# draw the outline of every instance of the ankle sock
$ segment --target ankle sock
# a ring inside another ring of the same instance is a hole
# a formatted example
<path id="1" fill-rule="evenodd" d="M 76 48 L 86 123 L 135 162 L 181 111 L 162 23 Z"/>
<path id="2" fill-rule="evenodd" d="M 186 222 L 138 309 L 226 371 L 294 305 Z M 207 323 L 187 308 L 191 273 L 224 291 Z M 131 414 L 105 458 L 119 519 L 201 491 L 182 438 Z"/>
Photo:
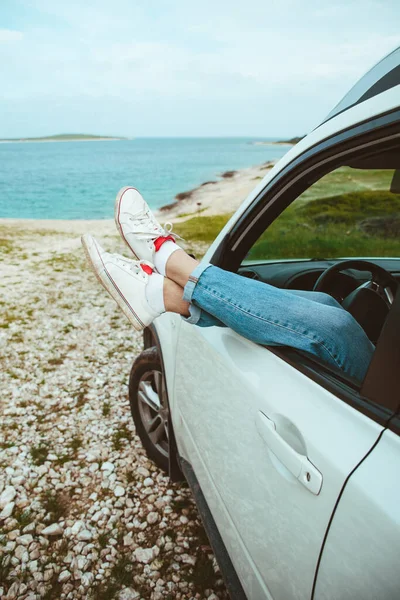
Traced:
<path id="1" fill-rule="evenodd" d="M 149 276 L 145 290 L 146 299 L 149 305 L 152 310 L 160 314 L 165 312 L 165 308 L 163 291 L 164 283 L 164 276 L 154 272 Z"/>
<path id="2" fill-rule="evenodd" d="M 163 243 L 159 249 L 155 252 L 154 257 L 154 265 L 158 272 L 159 273 L 164 276 L 166 275 L 166 265 L 168 260 L 172 253 L 177 250 L 181 249 L 174 241 L 168 240 Z"/>

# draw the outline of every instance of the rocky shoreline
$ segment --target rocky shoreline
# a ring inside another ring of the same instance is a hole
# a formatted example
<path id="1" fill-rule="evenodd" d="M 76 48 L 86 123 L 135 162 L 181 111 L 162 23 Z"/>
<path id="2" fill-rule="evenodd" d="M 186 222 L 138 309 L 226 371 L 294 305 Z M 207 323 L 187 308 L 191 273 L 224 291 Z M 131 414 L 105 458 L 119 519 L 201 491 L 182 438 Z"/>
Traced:
<path id="1" fill-rule="evenodd" d="M 86 222 L 27 222 L 4 220 L 0 225 L 1 290 L 0 297 L 2 312 L 0 335 L 1 372 L 0 487 L 0 597 L 9 600 L 101 600 L 224 599 L 228 597 L 189 489 L 184 485 L 173 484 L 146 456 L 134 429 L 127 396 L 129 371 L 133 361 L 142 348 L 141 335 L 137 334 L 100 287 L 85 263 L 78 234 L 89 228 Z M 107 248 L 126 252 L 110 220 L 91 224 L 89 230 L 101 237 Z"/>
<path id="2" fill-rule="evenodd" d="M 173 203 L 162 207 L 158 211 L 158 215 L 161 220 L 179 220 L 200 214 L 204 216 L 217 215 L 232 213 L 236 210 L 247 196 L 265 176 L 277 161 L 269 161 L 260 165 L 235 171 L 227 171 L 221 175 L 219 180 L 205 182 L 194 189 L 178 193 Z"/>

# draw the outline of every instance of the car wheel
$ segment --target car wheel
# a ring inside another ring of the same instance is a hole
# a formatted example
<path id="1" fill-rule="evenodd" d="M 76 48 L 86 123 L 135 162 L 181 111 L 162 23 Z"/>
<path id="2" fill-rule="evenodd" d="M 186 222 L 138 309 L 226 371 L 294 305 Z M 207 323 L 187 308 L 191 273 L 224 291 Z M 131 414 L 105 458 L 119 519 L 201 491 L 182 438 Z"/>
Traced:
<path id="1" fill-rule="evenodd" d="M 134 362 L 131 370 L 129 384 L 129 396 L 131 411 L 136 429 L 148 456 L 152 460 L 162 469 L 168 473 L 169 467 L 169 435 L 168 426 L 169 412 L 166 387 L 161 361 L 156 347 L 152 347 L 143 351 Z"/>

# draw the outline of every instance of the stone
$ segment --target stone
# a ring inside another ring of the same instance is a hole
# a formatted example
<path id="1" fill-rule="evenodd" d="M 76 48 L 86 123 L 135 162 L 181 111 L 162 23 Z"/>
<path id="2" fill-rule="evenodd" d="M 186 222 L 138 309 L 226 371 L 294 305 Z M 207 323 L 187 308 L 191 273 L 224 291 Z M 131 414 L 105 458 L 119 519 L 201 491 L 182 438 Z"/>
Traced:
<path id="1" fill-rule="evenodd" d="M 150 512 L 147 516 L 147 522 L 150 524 L 154 524 L 159 520 L 159 516 L 157 512 Z"/>
<path id="2" fill-rule="evenodd" d="M 19 537 L 20 533 L 18 529 L 16 530 L 14 530 L 8 533 L 8 540 L 15 540 Z"/>
<path id="3" fill-rule="evenodd" d="M 13 502 L 8 502 L 10 503 L 6 504 L 0 514 L 0 520 L 3 520 L 8 518 L 12 515 L 15 505 L 15 503 Z"/>
<path id="4" fill-rule="evenodd" d="M 23 532 L 24 534 L 29 533 L 34 533 L 36 528 L 36 526 L 35 522 L 31 522 L 33 523 L 29 523 L 23 530 Z"/>
<path id="5" fill-rule="evenodd" d="M 116 497 L 120 497 L 125 495 L 125 489 L 121 486 L 116 486 L 114 493 Z"/>
<path id="6" fill-rule="evenodd" d="M 25 546 L 21 545 L 20 545 L 15 548 L 14 556 L 21 562 L 28 562 L 29 558 L 29 555 L 27 550 Z"/>
<path id="7" fill-rule="evenodd" d="M 58 580 L 58 582 L 62 583 L 67 582 L 70 578 L 71 577 L 71 573 L 67 570 L 63 570 L 59 575 Z"/>
<path id="8" fill-rule="evenodd" d="M 134 541 L 131 533 L 129 533 L 123 537 L 123 542 L 124 546 L 129 546 L 133 545 Z"/>
<path id="9" fill-rule="evenodd" d="M 109 462 L 104 462 L 101 467 L 101 470 L 104 471 L 111 472 L 115 470 L 115 467 L 113 463 Z"/>
<path id="10" fill-rule="evenodd" d="M 80 530 L 84 527 L 84 525 L 83 521 L 77 520 L 71 528 L 71 534 L 75 536 L 76 535 L 78 534 Z"/>
<path id="11" fill-rule="evenodd" d="M 46 569 L 44 572 L 44 581 L 46 582 L 51 580 L 53 576 L 54 572 L 53 569 L 49 568 L 51 569 Z"/>
<path id="12" fill-rule="evenodd" d="M 142 466 L 141 466 L 137 468 L 136 472 L 144 477 L 149 477 L 150 475 L 150 471 L 146 468 Z"/>
<path id="13" fill-rule="evenodd" d="M 154 484 L 154 482 L 152 478 L 150 477 L 144 478 L 143 485 L 147 487 L 155 485 Z"/>
<path id="14" fill-rule="evenodd" d="M 187 564 L 194 566 L 196 563 L 196 557 L 191 556 L 188 554 L 185 553 L 181 555 L 181 559 L 182 563 Z"/>
<path id="15" fill-rule="evenodd" d="M 34 561 L 29 562 L 27 566 L 31 573 L 35 573 L 38 569 L 38 561 L 36 560 L 32 560 Z"/>
<path id="16" fill-rule="evenodd" d="M 15 497 L 17 492 L 13 486 L 7 486 L 1 494 L 0 497 L 0 508 L 2 509 L 7 505 L 13 501 Z"/>
<path id="17" fill-rule="evenodd" d="M 94 580 L 94 576 L 93 573 L 89 572 L 88 573 L 84 573 L 81 578 L 81 582 L 83 586 L 87 588 L 91 586 L 92 585 Z"/>
<path id="18" fill-rule="evenodd" d="M 136 600 L 140 598 L 140 594 L 133 589 L 134 588 L 128 588 L 126 587 L 121 589 L 118 596 L 118 600 Z"/>
<path id="19" fill-rule="evenodd" d="M 26 534 L 17 538 L 17 543 L 21 544 L 25 546 L 29 546 L 33 541 L 33 539 L 32 535 L 28 534 Z"/>
<path id="20" fill-rule="evenodd" d="M 61 535 L 63 534 L 63 529 L 58 523 L 54 523 L 42 530 L 41 534 L 46 536 Z"/>
<path id="21" fill-rule="evenodd" d="M 156 547 L 150 548 L 137 548 L 134 552 L 133 554 L 136 561 L 141 563 L 146 564 L 150 563 L 159 553 L 159 548 L 155 546 Z"/>
<path id="22" fill-rule="evenodd" d="M 77 538 L 80 541 L 88 541 L 92 540 L 93 536 L 91 532 L 87 529 L 83 529 L 78 533 Z"/>
<path id="23" fill-rule="evenodd" d="M 19 593 L 20 583 L 19 581 L 15 581 L 10 587 L 7 594 L 6 599 L 9 600 L 15 600 L 17 597 Z"/>

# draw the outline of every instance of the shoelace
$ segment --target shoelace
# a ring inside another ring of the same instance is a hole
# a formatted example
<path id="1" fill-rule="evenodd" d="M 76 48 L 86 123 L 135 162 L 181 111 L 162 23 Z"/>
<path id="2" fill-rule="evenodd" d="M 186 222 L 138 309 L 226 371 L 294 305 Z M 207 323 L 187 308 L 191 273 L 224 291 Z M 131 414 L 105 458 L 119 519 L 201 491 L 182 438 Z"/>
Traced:
<path id="1" fill-rule="evenodd" d="M 141 231 L 139 230 L 135 232 L 135 234 L 142 237 L 147 238 L 149 237 L 148 225 L 150 220 L 153 230 L 156 235 L 150 237 L 153 239 L 160 237 L 170 235 L 174 235 L 174 238 L 183 240 L 183 238 L 177 234 L 172 232 L 173 228 L 173 224 L 169 222 L 165 222 L 163 227 L 161 227 L 154 217 L 150 210 L 143 213 L 138 213 L 133 215 L 129 217 L 129 220 L 135 222 L 140 226 L 147 226 L 145 230 Z"/>
<path id="2" fill-rule="evenodd" d="M 165 222 L 164 225 L 164 232 L 168 234 L 169 235 L 173 235 L 174 238 L 182 240 L 184 239 L 176 233 L 173 233 L 173 224 L 169 222 Z"/>
<path id="3" fill-rule="evenodd" d="M 122 265 L 136 275 L 140 275 L 144 280 L 146 277 L 145 273 L 148 273 L 141 268 L 141 264 L 148 266 L 153 272 L 153 267 L 150 263 L 146 261 L 134 262 L 119 256 L 120 255 L 113 254 L 114 259 Z"/>

